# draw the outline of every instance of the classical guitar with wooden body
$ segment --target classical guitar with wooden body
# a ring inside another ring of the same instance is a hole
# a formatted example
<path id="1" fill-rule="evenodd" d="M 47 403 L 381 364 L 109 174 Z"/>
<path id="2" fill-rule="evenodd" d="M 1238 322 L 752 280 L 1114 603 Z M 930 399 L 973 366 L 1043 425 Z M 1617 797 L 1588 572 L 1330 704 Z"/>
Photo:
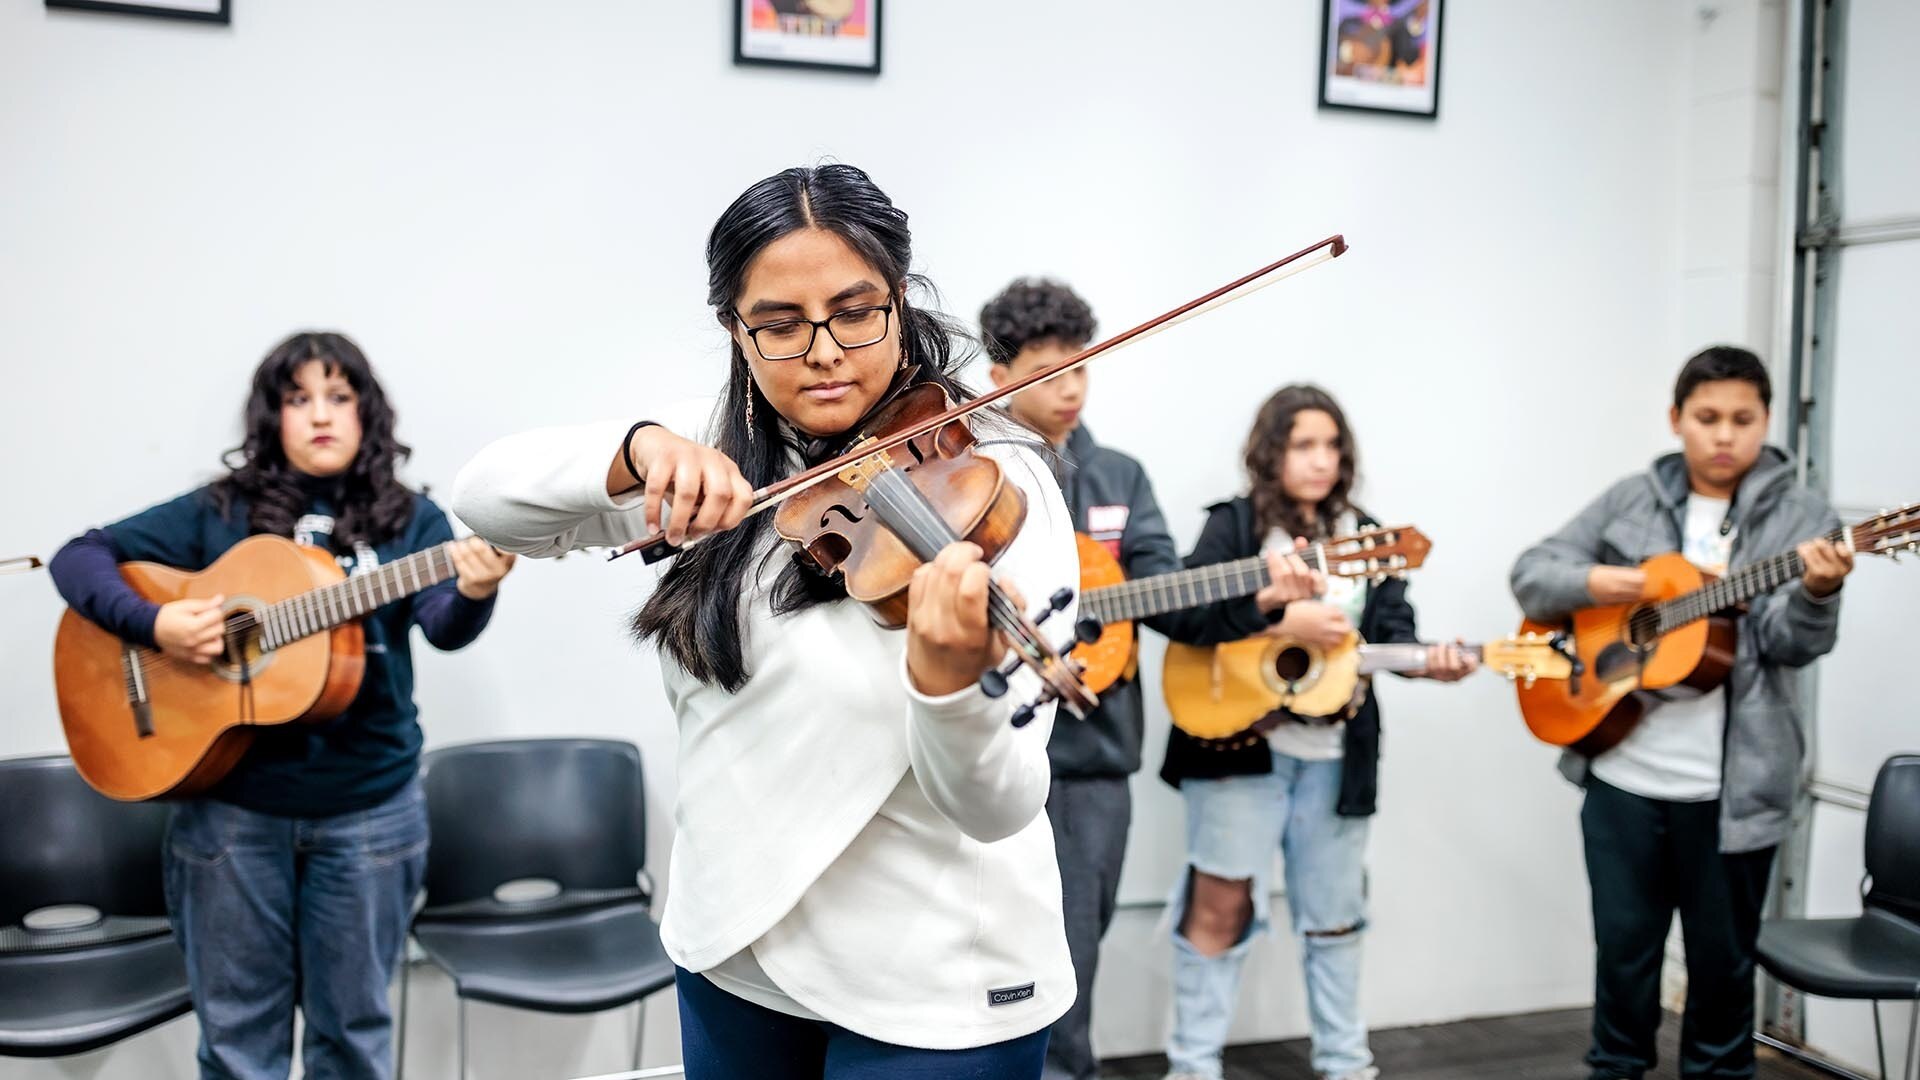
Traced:
<path id="1" fill-rule="evenodd" d="M 1083 534 L 1077 534 L 1081 569 L 1079 620 L 1097 622 L 1104 628 L 1098 640 L 1077 646 L 1070 655 L 1084 665 L 1083 680 L 1097 694 L 1132 672 L 1135 660 L 1134 621 L 1210 603 L 1253 595 L 1271 582 L 1265 560 L 1259 556 L 1131 580 L 1105 546 Z M 1309 566 L 1327 575 L 1378 580 L 1421 567 L 1432 544 L 1412 525 L 1370 528 L 1313 544 L 1299 553 Z"/>
<path id="2" fill-rule="evenodd" d="M 237 762 L 259 726 L 331 719 L 354 701 L 364 672 L 363 635 L 358 618 L 456 575 L 448 542 L 347 578 L 330 554 L 271 535 L 243 539 L 204 571 L 191 573 L 153 563 L 125 562 L 118 569 L 137 593 L 156 603 L 224 595 L 224 650 L 209 666 L 177 660 L 153 649 L 126 642 L 73 611 L 64 612 L 56 636 L 53 665 L 61 719 L 72 757 L 84 780 L 105 795 L 127 801 L 191 795 L 209 788 Z"/>
<path id="3" fill-rule="evenodd" d="M 1169 644 L 1161 682 L 1175 726 L 1200 739 L 1216 740 L 1230 738 L 1287 719 L 1339 719 L 1361 700 L 1365 678 L 1379 672 L 1415 673 L 1427 667 L 1427 644 L 1369 644 L 1352 632 L 1343 643 L 1327 650 L 1290 637 L 1271 635 L 1211 646 Z M 1567 678 L 1571 663 L 1546 635 L 1522 634 L 1464 648 L 1485 667 L 1520 683 Z"/>
<path id="4" fill-rule="evenodd" d="M 1573 662 L 1571 677 L 1519 686 L 1519 703 L 1527 726 L 1540 740 L 1592 757 L 1616 747 L 1663 699 L 1709 692 L 1726 678 L 1735 657 L 1737 625 L 1733 612 L 1753 598 L 1799 579 L 1806 568 L 1796 550 L 1735 569 L 1723 578 L 1711 579 L 1677 552 L 1658 555 L 1640 565 L 1647 578 L 1641 602 L 1577 610 L 1561 625 L 1524 620 L 1520 632 L 1557 636 Z M 1835 531 L 1825 538 L 1859 553 L 1891 555 L 1920 550 L 1920 504 L 1913 504 Z"/>

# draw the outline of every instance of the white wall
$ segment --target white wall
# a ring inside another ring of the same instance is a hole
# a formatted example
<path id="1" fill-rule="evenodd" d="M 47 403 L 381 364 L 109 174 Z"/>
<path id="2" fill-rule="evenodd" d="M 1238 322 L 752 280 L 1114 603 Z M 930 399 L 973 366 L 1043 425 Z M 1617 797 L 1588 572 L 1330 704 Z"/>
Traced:
<path id="1" fill-rule="evenodd" d="M 1690 339 L 1682 287 L 1689 8 L 1659 0 L 1541 6 L 1512 0 L 1450 5 L 1439 122 L 1315 111 L 1317 9 L 1310 0 L 1208 4 L 1204 18 L 1137 0 L 1099 6 L 1022 5 L 1017 26 L 913 2 L 888 6 L 885 77 L 872 80 L 730 67 L 724 4 L 238 1 L 231 29 L 0 7 L 0 310 L 7 391 L 0 395 L 0 553 L 50 553 L 66 536 L 207 478 L 235 431 L 244 378 L 268 346 L 295 327 L 340 327 L 363 342 L 399 405 L 416 481 L 444 488 L 461 462 L 492 436 L 545 422 L 646 412 L 650 403 L 711 387 L 723 371 L 719 339 L 704 308 L 703 234 L 734 193 L 775 169 L 827 155 L 866 166 L 914 217 L 921 262 L 965 316 L 1015 273 L 1049 272 L 1075 283 L 1115 331 L 1335 230 L 1354 244 L 1346 259 L 1106 361 L 1094 371 L 1093 430 L 1148 463 L 1179 541 L 1192 542 L 1204 504 L 1237 488 L 1236 449 L 1257 401 L 1283 381 L 1312 378 L 1341 396 L 1361 436 L 1367 507 L 1425 528 L 1437 545 L 1412 594 L 1432 635 L 1496 636 L 1516 623 L 1504 576 L 1514 553 L 1665 445 L 1664 395 Z M 1375 820 L 1367 1011 L 1382 1026 L 1580 1003 L 1589 995 L 1590 953 L 1573 793 L 1520 726 L 1507 687 L 1487 678 L 1457 687 L 1390 684 L 1382 814 Z M 640 567 L 579 557 L 517 569 L 487 637 L 465 655 L 421 657 L 419 695 L 431 743 L 513 734 L 612 733 L 641 743 L 655 792 L 655 867 L 663 868 L 674 774 L 670 726 L 651 659 L 627 647 L 618 628 L 648 577 Z M 45 577 L 0 579 L 1 755 L 61 748 L 45 656 L 59 605 Z M 1166 947 L 1153 908 L 1131 907 L 1108 940 L 1096 1037 L 1108 1054 L 1154 1049 L 1167 1027 Z M 477 1077 L 559 1076 L 613 1069 L 625 1021 L 526 1017 L 483 1008 L 476 1016 Z M 1179 801 L 1152 776 L 1165 714 L 1155 705 L 1126 890 L 1134 902 L 1159 896 L 1179 864 Z M 62 1064 L 0 1062 L 0 1078 L 190 1076 L 190 1021 L 127 1046 Z M 1277 1038 L 1305 1028 L 1291 945 L 1275 941 L 1256 954 L 1235 1037 Z M 419 981 L 411 1076 L 449 1076 L 451 1019 L 444 984 Z M 649 1063 L 675 1060 L 672 1007 L 651 1014 Z"/>

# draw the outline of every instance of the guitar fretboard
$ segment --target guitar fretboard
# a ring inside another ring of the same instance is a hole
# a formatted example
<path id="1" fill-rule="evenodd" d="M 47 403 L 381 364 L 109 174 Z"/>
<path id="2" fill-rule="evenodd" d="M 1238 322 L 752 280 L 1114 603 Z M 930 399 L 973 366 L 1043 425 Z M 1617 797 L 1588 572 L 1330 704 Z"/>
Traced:
<path id="1" fill-rule="evenodd" d="M 306 592 L 270 605 L 254 613 L 262 632 L 261 647 L 270 650 L 330 629 L 363 616 L 384 605 L 416 593 L 456 575 L 450 552 L 451 542 L 414 553 L 369 572 L 351 575 L 342 581 Z"/>
<path id="2" fill-rule="evenodd" d="M 1271 582 L 1264 556 L 1251 556 L 1237 560 L 1142 578 L 1088 590 L 1081 595 L 1081 616 L 1097 619 L 1103 624 L 1153 617 L 1164 613 L 1252 595 Z M 1350 537 L 1316 543 L 1296 553 L 1312 568 L 1329 575 L 1347 577 L 1380 577 L 1400 572 L 1408 567 L 1405 558 L 1370 556 L 1365 547 L 1354 548 Z"/>
<path id="3" fill-rule="evenodd" d="M 1656 634 L 1665 634 L 1680 627 L 1727 609 L 1800 578 L 1805 573 L 1805 565 L 1796 549 L 1781 555 L 1742 567 L 1701 588 L 1660 603 L 1652 609 L 1657 618 Z M 1828 534 L 1823 538 L 1836 543 L 1845 543 L 1853 527 L 1843 527 Z"/>
<path id="4" fill-rule="evenodd" d="M 1360 673 L 1421 671 L 1428 666 L 1428 645 L 1421 643 L 1367 644 L 1360 645 L 1361 654 Z M 1461 646 L 1462 652 L 1477 659 L 1484 659 L 1484 647 L 1480 645 Z"/>
<path id="5" fill-rule="evenodd" d="M 1251 595 L 1271 582 L 1264 558 L 1255 556 L 1224 563 L 1147 577 L 1085 592 L 1081 598 L 1081 615 L 1099 620 L 1103 624 L 1142 619 L 1169 612 Z M 1319 545 L 1301 554 L 1310 558 Z"/>

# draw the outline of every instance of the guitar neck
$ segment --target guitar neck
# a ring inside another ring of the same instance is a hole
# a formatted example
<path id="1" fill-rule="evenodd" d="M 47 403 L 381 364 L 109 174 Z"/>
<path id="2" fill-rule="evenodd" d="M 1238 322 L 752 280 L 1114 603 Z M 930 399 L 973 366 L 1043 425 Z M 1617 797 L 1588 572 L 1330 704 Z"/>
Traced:
<path id="1" fill-rule="evenodd" d="M 1653 609 L 1658 618 L 1657 633 L 1662 634 L 1736 606 L 1764 593 L 1799 579 L 1805 573 L 1805 565 L 1796 549 L 1784 554 L 1741 567 L 1701 588 L 1655 605 Z M 1854 527 L 1843 526 L 1823 538 L 1837 544 L 1852 541 Z"/>
<path id="2" fill-rule="evenodd" d="M 1103 624 L 1143 619 L 1170 612 L 1252 595 L 1272 581 L 1263 556 L 1253 556 L 1232 561 L 1142 578 L 1086 591 L 1081 598 L 1081 616 L 1096 618 Z M 1299 554 L 1312 566 L 1324 568 L 1327 562 L 1325 544 L 1315 544 Z"/>
<path id="3" fill-rule="evenodd" d="M 1428 665 L 1427 652 L 1429 645 L 1422 643 L 1369 644 L 1360 645 L 1361 656 L 1359 670 L 1362 675 L 1383 672 L 1401 673 L 1424 670 Z M 1484 659 L 1484 645 L 1468 645 L 1461 650 L 1477 660 Z"/>
<path id="4" fill-rule="evenodd" d="M 412 595 L 455 576 L 456 571 L 450 553 L 453 541 L 414 553 L 369 572 L 351 575 L 344 580 L 305 592 L 259 609 L 254 615 L 262 630 L 262 647 L 271 650 L 362 617 L 384 605 Z"/>

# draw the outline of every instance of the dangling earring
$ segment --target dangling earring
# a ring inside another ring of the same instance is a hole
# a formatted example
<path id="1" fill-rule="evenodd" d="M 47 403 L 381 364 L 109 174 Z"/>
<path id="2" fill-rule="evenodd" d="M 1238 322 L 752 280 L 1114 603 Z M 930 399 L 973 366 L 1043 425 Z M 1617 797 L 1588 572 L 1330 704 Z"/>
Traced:
<path id="1" fill-rule="evenodd" d="M 756 428 L 754 406 L 754 388 L 751 376 L 743 372 L 743 390 L 746 402 L 745 407 L 745 416 L 748 429 L 748 440 L 750 448 L 754 443 Z"/>

